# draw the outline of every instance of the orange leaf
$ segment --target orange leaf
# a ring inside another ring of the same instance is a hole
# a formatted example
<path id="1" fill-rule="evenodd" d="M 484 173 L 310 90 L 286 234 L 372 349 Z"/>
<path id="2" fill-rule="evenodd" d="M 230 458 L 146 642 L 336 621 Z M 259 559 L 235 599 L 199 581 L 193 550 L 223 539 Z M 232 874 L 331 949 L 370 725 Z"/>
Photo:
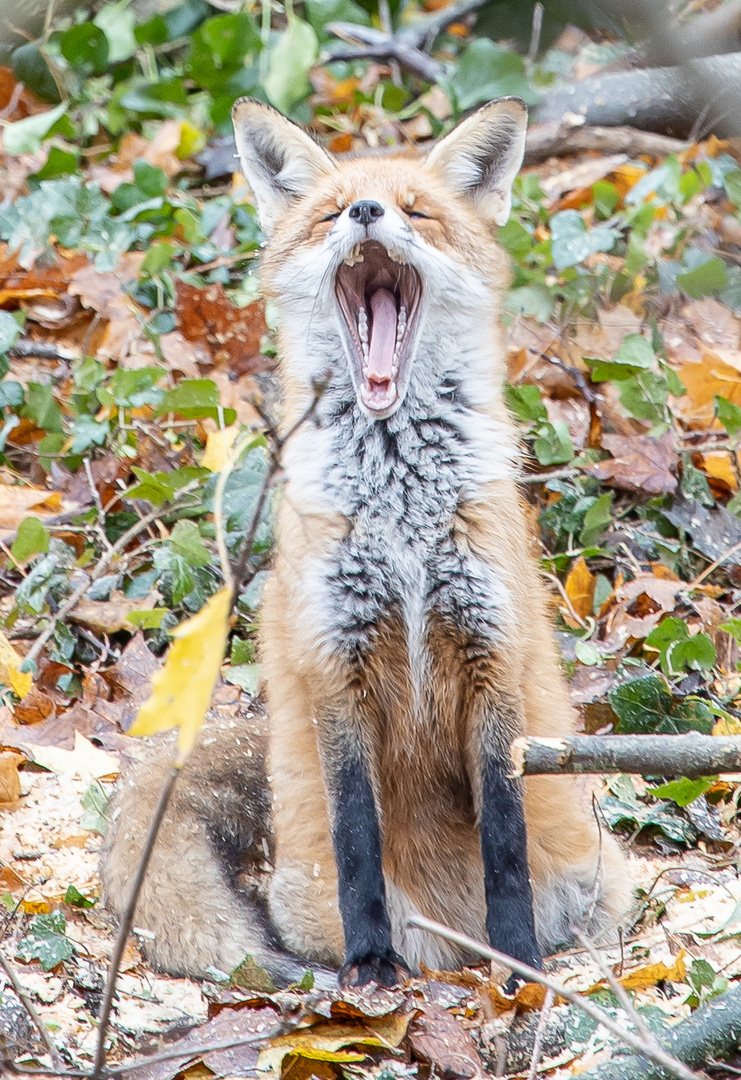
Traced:
<path id="1" fill-rule="evenodd" d="M 579 616 L 584 618 L 592 614 L 593 607 L 596 579 L 589 570 L 583 557 L 579 557 L 567 577 L 565 584 L 565 589 L 574 609 Z"/>

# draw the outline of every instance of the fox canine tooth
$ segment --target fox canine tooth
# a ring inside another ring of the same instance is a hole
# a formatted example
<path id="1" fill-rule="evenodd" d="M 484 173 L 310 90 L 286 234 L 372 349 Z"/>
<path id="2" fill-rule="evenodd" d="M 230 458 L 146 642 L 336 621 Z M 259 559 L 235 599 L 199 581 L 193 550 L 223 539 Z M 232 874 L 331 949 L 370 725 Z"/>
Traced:
<path id="1" fill-rule="evenodd" d="M 351 266 L 364 261 L 364 255 L 362 254 L 360 245 L 356 244 L 349 254 L 346 257 L 344 261 L 347 265 Z"/>
<path id="2" fill-rule="evenodd" d="M 393 261 L 397 263 L 405 265 L 407 264 L 407 260 L 404 255 L 400 252 L 395 250 L 388 249 L 387 252 L 389 258 Z"/>

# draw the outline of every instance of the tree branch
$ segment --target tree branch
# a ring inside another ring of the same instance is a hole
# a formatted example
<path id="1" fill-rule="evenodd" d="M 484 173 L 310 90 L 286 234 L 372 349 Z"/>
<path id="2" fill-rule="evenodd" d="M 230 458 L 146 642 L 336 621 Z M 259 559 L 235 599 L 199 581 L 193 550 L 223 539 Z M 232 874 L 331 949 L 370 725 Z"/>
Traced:
<path id="1" fill-rule="evenodd" d="M 619 735 L 597 736 L 582 735 L 557 738 L 524 737 L 515 739 L 511 746 L 515 776 L 551 774 L 561 775 L 614 773 L 651 774 L 670 776 L 698 777 L 741 772 L 741 736 L 711 736 L 694 732 L 683 735 Z"/>

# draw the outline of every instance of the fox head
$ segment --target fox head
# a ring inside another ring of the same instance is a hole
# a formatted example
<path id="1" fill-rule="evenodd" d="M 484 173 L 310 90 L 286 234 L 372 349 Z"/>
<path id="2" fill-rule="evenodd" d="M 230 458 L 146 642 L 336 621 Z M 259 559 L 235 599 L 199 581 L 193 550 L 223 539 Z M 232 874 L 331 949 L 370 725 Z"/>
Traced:
<path id="1" fill-rule="evenodd" d="M 493 238 L 491 224 L 504 225 L 510 213 L 512 184 L 523 159 L 527 109 L 519 98 L 494 100 L 461 123 L 424 158 L 376 157 L 340 160 L 326 152 L 300 128 L 267 105 L 247 98 L 236 101 L 232 113 L 241 165 L 254 194 L 261 226 L 269 238 L 263 260 L 263 286 L 279 305 L 285 373 L 292 384 L 310 390 L 330 369 L 334 392 L 353 396 L 361 412 L 370 420 L 387 419 L 399 409 L 409 394 L 423 393 L 471 356 L 473 366 L 483 351 L 490 356 L 499 294 L 506 273 L 502 254 Z"/>

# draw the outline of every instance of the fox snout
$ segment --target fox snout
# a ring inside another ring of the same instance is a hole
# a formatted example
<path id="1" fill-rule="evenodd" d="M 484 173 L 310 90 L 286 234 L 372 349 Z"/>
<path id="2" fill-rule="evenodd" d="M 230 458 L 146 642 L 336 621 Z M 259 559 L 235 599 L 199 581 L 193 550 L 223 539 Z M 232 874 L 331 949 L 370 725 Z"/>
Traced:
<path id="1" fill-rule="evenodd" d="M 366 227 L 376 220 L 384 215 L 384 209 L 378 202 L 371 200 L 361 200 L 352 204 L 348 211 L 349 217 L 353 220 Z"/>

